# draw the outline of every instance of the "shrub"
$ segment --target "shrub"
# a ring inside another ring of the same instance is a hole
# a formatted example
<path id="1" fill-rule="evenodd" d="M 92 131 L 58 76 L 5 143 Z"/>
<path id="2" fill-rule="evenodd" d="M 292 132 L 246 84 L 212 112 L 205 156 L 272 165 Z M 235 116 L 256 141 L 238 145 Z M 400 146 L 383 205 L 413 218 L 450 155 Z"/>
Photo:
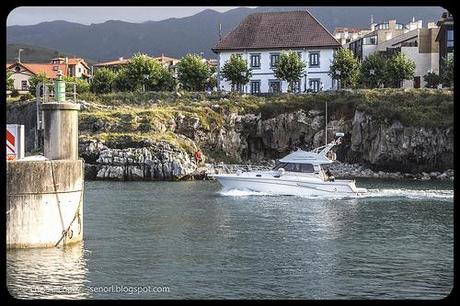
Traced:
<path id="1" fill-rule="evenodd" d="M 13 89 L 11 92 L 10 96 L 13 97 L 18 97 L 20 95 L 18 90 L 17 89 Z"/>
<path id="2" fill-rule="evenodd" d="M 25 94 L 20 96 L 20 97 L 19 101 L 23 102 L 29 100 L 31 100 L 35 97 L 32 94 L 28 93 Z"/>

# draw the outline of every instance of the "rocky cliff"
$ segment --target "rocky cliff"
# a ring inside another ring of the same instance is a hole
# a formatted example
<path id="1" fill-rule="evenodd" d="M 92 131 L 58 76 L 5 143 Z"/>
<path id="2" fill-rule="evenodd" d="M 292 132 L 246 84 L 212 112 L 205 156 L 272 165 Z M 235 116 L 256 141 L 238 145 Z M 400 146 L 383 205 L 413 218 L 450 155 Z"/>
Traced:
<path id="1" fill-rule="evenodd" d="M 245 97 L 234 100 L 225 98 L 214 101 L 195 99 L 185 104 L 151 100 L 139 106 L 104 105 L 92 102 L 84 102 L 80 120 L 80 155 L 86 162 L 88 178 L 130 180 L 174 180 L 190 178 L 203 171 L 194 159 L 193 152 L 198 148 L 202 149 L 206 162 L 220 163 L 260 164 L 278 159 L 297 147 L 308 150 L 323 145 L 325 140 L 324 129 L 325 122 L 323 100 L 332 104 L 329 114 L 327 140 L 332 140 L 336 132 L 345 132 L 344 143 L 337 148 L 337 161 L 348 164 L 358 164 L 375 171 L 409 173 L 440 172 L 453 168 L 453 123 L 435 122 L 430 118 L 441 118 L 449 113 L 452 102 L 450 95 L 421 91 L 409 107 L 402 102 L 380 102 L 389 94 L 381 93 L 371 97 L 338 95 L 328 96 L 294 97 L 294 102 L 282 100 L 272 102 L 258 97 L 257 106 L 249 105 Z M 372 107 L 357 107 L 357 97 L 362 100 L 369 99 Z M 11 114 L 17 115 L 17 108 L 11 108 Z M 373 171 L 365 173 L 375 176 Z"/>

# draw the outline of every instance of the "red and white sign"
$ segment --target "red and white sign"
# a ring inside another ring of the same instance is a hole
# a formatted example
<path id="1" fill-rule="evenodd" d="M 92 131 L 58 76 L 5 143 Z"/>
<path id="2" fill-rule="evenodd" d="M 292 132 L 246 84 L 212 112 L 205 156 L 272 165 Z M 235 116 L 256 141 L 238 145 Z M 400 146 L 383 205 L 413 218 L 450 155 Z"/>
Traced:
<path id="1" fill-rule="evenodd" d="M 24 154 L 24 148 L 23 143 L 24 139 L 24 126 L 15 124 L 8 124 L 6 132 L 6 140 L 7 160 L 15 160 L 23 158 Z"/>

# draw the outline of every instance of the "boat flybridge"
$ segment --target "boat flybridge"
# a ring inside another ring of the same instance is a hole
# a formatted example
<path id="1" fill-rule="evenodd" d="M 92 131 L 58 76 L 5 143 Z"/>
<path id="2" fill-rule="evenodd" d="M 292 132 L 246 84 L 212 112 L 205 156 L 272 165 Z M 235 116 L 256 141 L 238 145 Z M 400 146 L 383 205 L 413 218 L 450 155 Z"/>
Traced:
<path id="1" fill-rule="evenodd" d="M 336 160 L 336 155 L 331 149 L 340 143 L 344 133 L 336 133 L 336 139 L 328 144 L 310 151 L 304 151 L 300 149 L 280 159 L 278 164 L 272 170 L 264 171 L 243 172 L 239 170 L 234 174 L 215 174 L 211 176 L 217 179 L 220 184 L 226 189 L 248 190 L 253 191 L 279 195 L 314 196 L 360 196 L 368 191 L 364 188 L 357 188 L 354 180 L 337 180 L 320 166 L 332 163 Z"/>

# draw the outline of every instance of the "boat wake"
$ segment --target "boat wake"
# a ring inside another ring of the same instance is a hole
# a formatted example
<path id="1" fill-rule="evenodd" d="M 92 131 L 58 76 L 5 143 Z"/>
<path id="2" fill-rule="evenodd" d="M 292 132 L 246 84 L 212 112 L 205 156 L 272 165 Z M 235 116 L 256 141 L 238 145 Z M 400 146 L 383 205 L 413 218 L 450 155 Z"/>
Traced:
<path id="1" fill-rule="evenodd" d="M 368 193 L 366 194 L 354 197 L 346 195 L 322 196 L 301 196 L 299 197 L 311 199 L 326 199 L 330 200 L 335 199 L 339 200 L 339 199 L 374 198 L 403 198 L 420 200 L 431 199 L 450 201 L 453 200 L 454 194 L 454 190 L 425 190 L 403 189 L 368 189 Z M 273 194 L 254 191 L 246 189 L 242 190 L 238 189 L 224 189 L 218 192 L 222 196 L 238 197 L 259 196 L 280 196 Z"/>
<path id="2" fill-rule="evenodd" d="M 411 199 L 428 199 L 449 200 L 453 200 L 454 194 L 454 190 L 438 190 L 434 189 L 430 190 L 425 190 L 403 189 L 369 189 L 367 194 L 361 197 L 401 197 Z"/>
<path id="3" fill-rule="evenodd" d="M 261 192 L 254 191 L 246 189 L 224 189 L 220 191 L 219 194 L 223 196 L 239 197 L 256 196 L 273 196 L 272 194 Z"/>

